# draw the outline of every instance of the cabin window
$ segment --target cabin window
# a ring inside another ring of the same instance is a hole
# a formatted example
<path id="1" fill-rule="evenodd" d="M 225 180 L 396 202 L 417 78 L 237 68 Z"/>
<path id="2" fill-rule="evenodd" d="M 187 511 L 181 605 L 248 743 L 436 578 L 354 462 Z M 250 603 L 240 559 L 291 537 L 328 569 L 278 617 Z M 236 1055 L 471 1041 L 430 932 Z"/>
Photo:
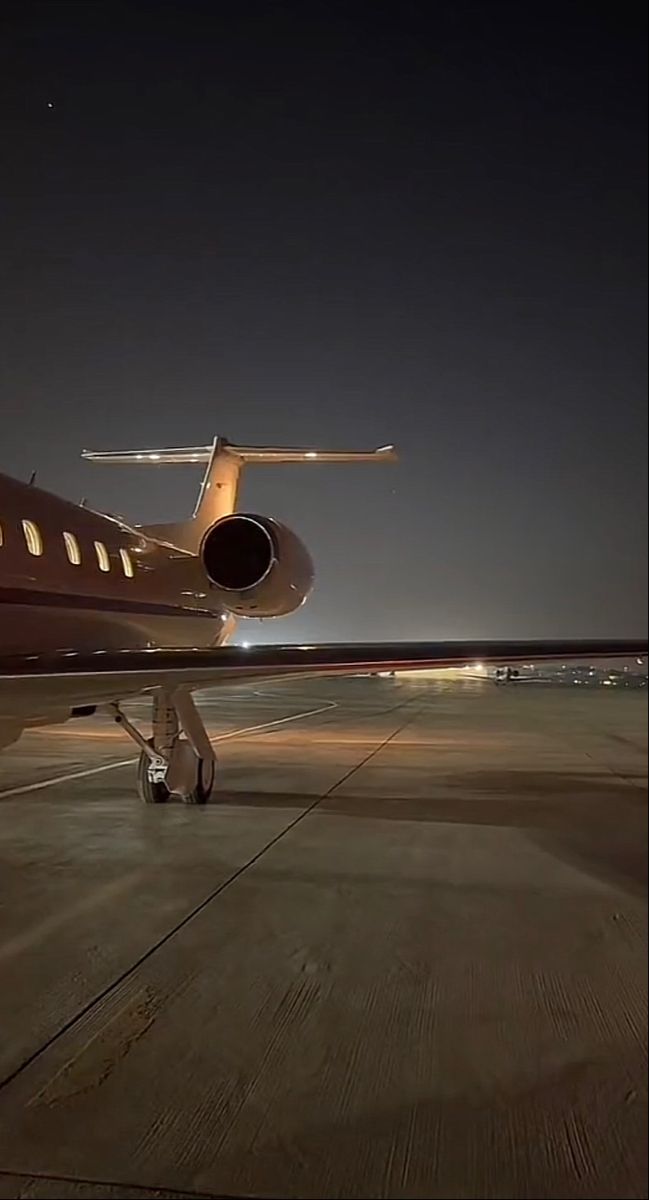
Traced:
<path id="1" fill-rule="evenodd" d="M 70 563 L 74 565 L 80 565 L 81 561 L 81 554 L 78 540 L 74 534 L 66 531 L 63 536 L 67 557 Z"/>
<path id="2" fill-rule="evenodd" d="M 103 542 L 95 541 L 94 544 L 99 569 L 104 572 L 110 572 L 110 561 L 107 549 Z"/>
<path id="3" fill-rule="evenodd" d="M 32 520 L 24 519 L 22 522 L 22 527 L 27 548 L 30 554 L 34 556 L 41 556 L 43 553 L 43 540 L 38 526 Z"/>
<path id="4" fill-rule="evenodd" d="M 134 573 L 133 566 L 129 553 L 126 549 L 120 548 L 119 553 L 124 575 L 128 578 L 133 578 Z"/>

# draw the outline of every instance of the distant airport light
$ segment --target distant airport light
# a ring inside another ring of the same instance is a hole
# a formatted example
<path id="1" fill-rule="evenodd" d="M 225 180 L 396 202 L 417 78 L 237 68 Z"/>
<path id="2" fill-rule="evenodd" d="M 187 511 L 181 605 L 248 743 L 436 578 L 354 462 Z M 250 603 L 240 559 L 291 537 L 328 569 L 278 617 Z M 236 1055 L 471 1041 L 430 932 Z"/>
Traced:
<path id="1" fill-rule="evenodd" d="M 156 453 L 150 453 L 149 455 L 149 459 L 152 460 L 159 460 L 160 458 L 160 454 Z"/>
<path id="2" fill-rule="evenodd" d="M 241 648 L 246 649 L 250 648 L 251 643 L 247 641 L 245 641 L 241 643 Z"/>
<path id="3" fill-rule="evenodd" d="M 317 458 L 317 452 L 313 451 L 307 451 L 305 457 L 312 459 Z"/>

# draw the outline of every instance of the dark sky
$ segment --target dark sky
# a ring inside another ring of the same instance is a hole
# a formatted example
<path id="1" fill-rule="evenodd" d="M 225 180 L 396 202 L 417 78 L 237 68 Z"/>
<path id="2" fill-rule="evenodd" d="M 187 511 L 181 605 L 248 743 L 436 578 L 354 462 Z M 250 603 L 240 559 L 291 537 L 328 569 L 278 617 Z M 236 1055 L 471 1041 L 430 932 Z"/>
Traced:
<path id="1" fill-rule="evenodd" d="M 634 635 L 646 629 L 645 35 L 641 5 L 449 3 L 366 6 L 309 3 L 186 3 L 8 5 L 2 37 L 0 469 L 22 477 L 37 466 L 41 485 L 143 521 L 176 518 L 191 507 L 198 482 L 191 472 L 96 468 L 78 462 L 79 449 L 203 442 L 220 432 L 232 440 L 345 448 L 397 442 L 403 457 L 399 467 L 258 469 L 246 477 L 244 505 L 288 520 L 312 547 L 319 575 L 315 597 L 295 618 L 250 632 L 256 638 Z"/>

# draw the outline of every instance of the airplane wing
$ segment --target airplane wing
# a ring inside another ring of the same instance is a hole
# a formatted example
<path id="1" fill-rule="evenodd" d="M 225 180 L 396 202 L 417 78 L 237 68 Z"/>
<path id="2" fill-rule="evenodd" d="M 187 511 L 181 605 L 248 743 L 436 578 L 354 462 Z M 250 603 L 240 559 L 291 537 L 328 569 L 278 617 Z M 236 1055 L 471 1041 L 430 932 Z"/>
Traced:
<path id="1" fill-rule="evenodd" d="M 0 658 L 0 717 L 15 717 L 23 713 L 42 714 L 75 706 L 108 703 L 164 687 L 206 688 L 228 683 L 326 675 L 335 676 L 403 670 L 425 670 L 462 666 L 474 663 L 510 665 L 519 662 L 590 660 L 648 655 L 648 639 L 619 640 L 493 641 L 458 641 L 287 645 L 227 646 L 211 649 L 166 649 L 86 653 L 63 652 L 55 654 Z"/>

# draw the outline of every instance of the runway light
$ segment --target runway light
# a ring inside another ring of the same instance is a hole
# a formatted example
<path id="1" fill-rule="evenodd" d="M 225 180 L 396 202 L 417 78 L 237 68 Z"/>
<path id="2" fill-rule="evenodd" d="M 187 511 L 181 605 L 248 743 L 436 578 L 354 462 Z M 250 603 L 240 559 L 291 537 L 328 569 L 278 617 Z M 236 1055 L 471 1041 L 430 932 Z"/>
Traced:
<path id="1" fill-rule="evenodd" d="M 157 453 L 152 453 L 150 454 L 149 455 L 149 459 L 152 460 L 159 460 L 161 456 Z"/>
<path id="2" fill-rule="evenodd" d="M 317 458 L 317 452 L 313 451 L 307 451 L 305 457 L 306 457 L 310 459 L 314 459 Z"/>

